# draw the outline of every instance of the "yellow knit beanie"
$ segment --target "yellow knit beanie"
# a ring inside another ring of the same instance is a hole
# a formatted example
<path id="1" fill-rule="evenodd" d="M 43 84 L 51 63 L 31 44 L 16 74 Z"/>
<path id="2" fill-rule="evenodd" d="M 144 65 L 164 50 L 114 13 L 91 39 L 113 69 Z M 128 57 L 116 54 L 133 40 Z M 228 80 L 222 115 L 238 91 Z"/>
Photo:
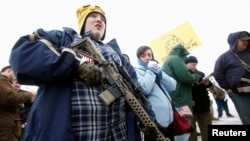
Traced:
<path id="1" fill-rule="evenodd" d="M 78 8 L 76 12 L 78 20 L 78 27 L 80 31 L 80 35 L 82 35 L 84 31 L 84 28 L 86 19 L 90 13 L 96 12 L 101 14 L 104 16 L 105 20 L 106 23 L 106 21 L 105 12 L 98 6 L 92 5 L 89 5 L 85 6 Z M 105 37 L 106 29 L 106 27 L 103 35 L 101 39 L 102 41 Z"/>

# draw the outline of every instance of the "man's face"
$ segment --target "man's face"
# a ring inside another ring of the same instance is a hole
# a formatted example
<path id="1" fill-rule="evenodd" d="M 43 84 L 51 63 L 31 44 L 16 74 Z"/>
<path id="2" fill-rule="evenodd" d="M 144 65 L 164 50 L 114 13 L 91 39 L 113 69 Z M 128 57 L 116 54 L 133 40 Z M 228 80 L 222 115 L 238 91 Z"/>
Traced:
<path id="1" fill-rule="evenodd" d="M 106 26 L 105 22 L 106 22 L 104 17 L 99 13 L 93 12 L 95 13 L 90 13 L 87 18 L 86 21 L 85 25 L 85 29 L 84 31 L 86 32 L 91 31 L 92 38 L 95 40 L 100 40 L 102 37 L 105 31 Z"/>
<path id="2" fill-rule="evenodd" d="M 197 63 L 187 63 L 187 67 L 189 71 L 190 70 L 192 72 L 196 72 L 197 67 Z"/>
<path id="3" fill-rule="evenodd" d="M 237 45 L 236 50 L 240 52 L 246 50 L 249 44 L 249 40 L 243 40 L 239 39 L 237 43 Z"/>

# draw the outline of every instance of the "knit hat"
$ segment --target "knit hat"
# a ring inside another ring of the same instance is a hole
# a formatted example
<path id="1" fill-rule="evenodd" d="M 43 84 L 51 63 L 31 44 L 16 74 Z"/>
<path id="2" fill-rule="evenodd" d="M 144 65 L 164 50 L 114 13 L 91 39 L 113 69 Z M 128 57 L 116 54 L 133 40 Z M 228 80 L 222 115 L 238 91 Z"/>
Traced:
<path id="1" fill-rule="evenodd" d="M 188 63 L 198 63 L 198 61 L 196 57 L 194 56 L 189 56 L 186 61 L 186 65 Z"/>
<path id="2" fill-rule="evenodd" d="M 106 23 L 106 20 L 105 13 L 99 6 L 91 5 L 88 5 L 78 8 L 76 12 L 78 20 L 78 27 L 80 31 L 80 35 L 84 34 L 82 33 L 87 31 L 84 31 L 85 26 L 85 23 L 87 18 L 89 14 L 95 12 L 99 13 L 104 16 L 105 20 Z M 103 35 L 101 38 L 101 40 L 104 40 L 106 31 L 106 27 Z"/>

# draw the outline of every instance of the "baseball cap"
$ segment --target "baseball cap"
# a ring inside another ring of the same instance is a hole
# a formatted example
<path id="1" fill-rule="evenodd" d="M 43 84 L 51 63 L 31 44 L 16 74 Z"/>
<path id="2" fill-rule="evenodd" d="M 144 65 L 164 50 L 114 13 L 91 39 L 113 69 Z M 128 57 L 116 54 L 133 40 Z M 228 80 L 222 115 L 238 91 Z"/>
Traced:
<path id="1" fill-rule="evenodd" d="M 250 36 L 248 32 L 243 31 L 243 32 L 240 33 L 239 39 L 242 40 L 250 40 Z"/>

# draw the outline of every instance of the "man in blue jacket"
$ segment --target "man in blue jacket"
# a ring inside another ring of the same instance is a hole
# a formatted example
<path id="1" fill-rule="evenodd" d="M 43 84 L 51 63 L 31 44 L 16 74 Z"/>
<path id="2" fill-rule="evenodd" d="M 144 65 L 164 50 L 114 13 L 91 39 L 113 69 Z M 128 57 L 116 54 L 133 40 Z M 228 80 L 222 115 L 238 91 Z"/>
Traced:
<path id="1" fill-rule="evenodd" d="M 39 29 L 32 34 L 21 37 L 16 43 L 12 49 L 10 59 L 10 63 L 13 67 L 15 75 L 20 83 L 30 85 L 36 85 L 39 87 L 35 101 L 30 112 L 25 131 L 23 140 L 28 141 L 111 141 L 141 141 L 140 133 L 135 127 L 130 129 L 134 124 L 133 115 L 129 114 L 128 110 L 124 97 L 119 97 L 111 104 L 107 106 L 100 100 L 99 95 L 105 90 L 101 83 L 100 69 L 95 64 L 95 60 L 87 56 L 80 55 L 69 48 L 72 43 L 84 37 L 89 36 L 97 48 L 108 63 L 115 64 L 119 66 L 124 66 L 135 82 L 137 79 L 136 74 L 132 66 L 124 59 L 115 39 L 108 44 L 103 43 L 105 36 L 107 23 L 104 10 L 97 6 L 89 5 L 77 8 L 77 15 L 79 28 L 81 37 L 71 28 L 62 28 L 65 30 L 56 30 L 46 31 Z M 136 135 L 131 137 L 130 132 Z M 128 121 L 128 116 L 132 117 Z"/>
<path id="2" fill-rule="evenodd" d="M 214 69 L 215 76 L 214 76 L 216 80 L 222 88 L 226 90 L 232 100 L 237 111 L 242 122 L 242 124 L 250 124 L 250 113 L 249 109 L 250 95 L 250 71 L 248 66 L 250 63 L 250 36 L 249 32 L 245 31 L 237 31 L 239 32 L 230 33 L 228 37 L 229 50 L 224 53 L 217 58 Z"/>

